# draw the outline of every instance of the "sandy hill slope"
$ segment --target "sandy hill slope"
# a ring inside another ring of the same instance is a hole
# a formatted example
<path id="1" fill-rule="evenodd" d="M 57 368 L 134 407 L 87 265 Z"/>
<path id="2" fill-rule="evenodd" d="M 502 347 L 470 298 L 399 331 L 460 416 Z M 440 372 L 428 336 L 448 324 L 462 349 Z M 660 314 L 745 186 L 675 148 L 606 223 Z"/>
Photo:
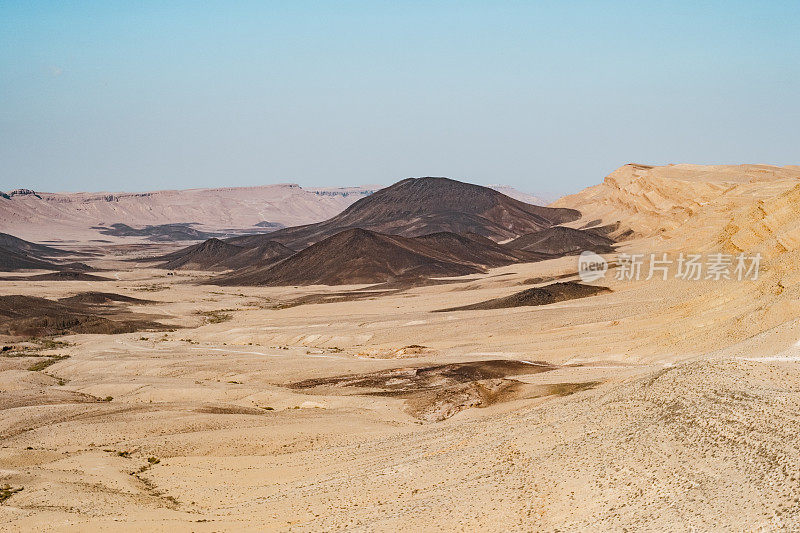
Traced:
<path id="1" fill-rule="evenodd" d="M 613 252 L 613 239 L 588 231 L 562 226 L 553 227 L 525 235 L 505 244 L 506 247 L 517 250 L 528 251 L 557 256 L 582 252 L 588 250 L 598 253 L 608 253 Z"/>
<path id="2" fill-rule="evenodd" d="M 778 257 L 785 253 L 800 249 L 800 183 L 788 191 L 776 197 L 758 201 L 749 208 L 731 216 L 730 220 L 720 233 L 718 240 L 725 251 L 732 253 L 744 252 L 761 254 L 769 259 Z"/>
<path id="3" fill-rule="evenodd" d="M 577 209 L 583 214 L 580 223 L 586 225 L 622 222 L 618 230 L 610 236 L 617 238 L 632 238 L 653 236 L 675 229 L 701 210 L 706 205 L 717 200 L 768 197 L 796 185 L 800 179 L 800 169 L 794 166 L 780 167 L 765 165 L 673 165 L 656 167 L 644 165 L 628 164 L 608 175 L 602 183 L 556 201 L 550 206 Z"/>
<path id="4" fill-rule="evenodd" d="M 474 233 L 500 241 L 577 219 L 580 213 L 570 209 L 554 209 L 526 204 L 489 188 L 444 178 L 425 177 L 405 179 L 360 200 L 335 217 L 320 223 L 278 230 L 269 236 L 249 236 L 232 239 L 230 243 L 251 246 L 267 239 L 279 241 L 294 249 L 300 249 L 349 228 L 362 228 L 377 232 L 412 237 L 443 231 L 461 234 Z"/>
<path id="5" fill-rule="evenodd" d="M 651 329 L 666 349 L 687 352 L 702 346 L 705 350 L 725 348 L 735 342 L 750 341 L 777 329 L 787 327 L 795 322 L 800 314 L 800 228 L 797 215 L 800 210 L 800 181 L 797 167 L 772 167 L 763 165 L 717 166 L 676 165 L 671 167 L 634 167 L 628 164 L 609 176 L 604 183 L 563 199 L 555 204 L 581 207 L 585 216 L 571 226 L 620 222 L 616 233 L 629 231 L 628 239 L 616 248 L 621 252 L 643 254 L 647 265 L 647 253 L 668 254 L 672 263 L 670 278 L 664 282 L 628 282 L 612 288 L 630 291 L 638 297 L 659 298 L 691 288 L 691 295 L 667 310 L 651 315 L 644 313 L 627 324 L 625 328 Z M 704 267 L 701 280 L 682 283 L 675 279 L 679 254 L 698 254 Z M 728 254 L 728 279 L 713 280 L 706 277 L 708 265 L 716 253 Z M 758 277 L 739 280 L 735 271 L 740 253 L 745 254 L 745 267 L 750 268 L 754 254 L 761 254 Z M 753 340 L 755 349 L 761 344 Z M 613 268 L 607 278 L 615 274 Z"/>
<path id="6" fill-rule="evenodd" d="M 103 234 L 96 227 L 111 228 L 111 236 L 120 237 L 113 233 L 112 224 L 124 224 L 139 229 L 145 226 L 158 226 L 168 224 L 196 224 L 197 230 L 208 231 L 255 228 L 264 222 L 282 227 L 315 222 L 326 219 L 338 213 L 355 201 L 370 194 L 377 187 L 365 187 L 306 189 L 294 184 L 277 184 L 254 187 L 176 190 L 169 190 L 135 193 L 51 193 L 22 190 L 0 195 L 0 229 L 31 240 L 70 239 L 82 240 L 103 239 Z"/>
<path id="7" fill-rule="evenodd" d="M 269 241 L 257 247 L 251 248 L 245 248 L 227 243 L 216 238 L 212 238 L 200 243 L 163 256 L 153 258 L 152 261 L 162 261 L 157 267 L 172 270 L 220 270 L 235 269 L 256 266 L 263 267 L 274 263 L 295 253 L 294 251 L 275 241 Z"/>

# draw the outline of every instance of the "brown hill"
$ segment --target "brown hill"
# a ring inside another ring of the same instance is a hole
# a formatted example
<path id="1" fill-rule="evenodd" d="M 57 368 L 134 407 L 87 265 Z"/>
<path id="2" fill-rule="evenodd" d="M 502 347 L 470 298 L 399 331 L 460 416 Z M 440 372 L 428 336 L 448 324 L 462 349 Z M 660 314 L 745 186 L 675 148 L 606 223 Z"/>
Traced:
<path id="1" fill-rule="evenodd" d="M 562 226 L 555 226 L 540 231 L 524 235 L 504 245 L 510 249 L 541 253 L 553 256 L 560 256 L 580 253 L 586 249 L 598 253 L 608 253 L 613 252 L 613 240 L 599 233 Z"/>
<path id="2" fill-rule="evenodd" d="M 238 269 L 256 266 L 257 267 L 268 267 L 295 254 L 295 251 L 276 241 L 271 240 L 254 248 L 246 248 L 234 257 L 225 262 L 225 267 L 233 269 Z"/>
<path id="3" fill-rule="evenodd" d="M 111 304 L 119 302 L 134 304 L 145 304 L 154 303 L 150 300 L 146 300 L 113 293 L 100 292 L 96 291 L 87 291 L 68 297 L 61 298 L 57 301 L 64 303 L 73 304 L 100 305 Z"/>
<path id="4" fill-rule="evenodd" d="M 496 240 L 508 239 L 578 219 L 581 213 L 571 209 L 556 209 L 531 205 L 513 199 L 492 189 L 445 178 L 426 177 L 405 179 L 357 201 L 340 214 L 323 222 L 283 229 L 269 234 L 238 237 L 227 241 L 236 245 L 253 246 L 273 239 L 295 249 L 302 249 L 346 229 L 361 228 L 380 233 L 413 237 L 439 232 L 449 232 L 461 234 L 473 233 Z"/>
<path id="5" fill-rule="evenodd" d="M 7 279 L 33 281 L 111 281 L 112 278 L 90 274 L 84 272 L 69 270 L 55 272 L 35 275 L 11 278 L 5 278 Z"/>
<path id="6" fill-rule="evenodd" d="M 166 261 L 158 267 L 171 270 L 180 269 L 201 270 L 226 269 L 218 266 L 245 250 L 241 247 L 229 244 L 216 238 L 212 238 L 203 242 L 154 259 Z"/>
<path id="7" fill-rule="evenodd" d="M 21 295 L 0 296 L 0 334 L 21 337 L 29 337 L 83 333 L 115 334 L 132 332 L 144 329 L 163 330 L 169 327 L 143 318 L 136 318 L 129 313 L 121 313 L 114 310 L 100 312 L 94 307 L 75 302 L 63 303 L 43 298 Z"/>
<path id="8" fill-rule="evenodd" d="M 528 306 L 535 306 L 544 305 L 611 292 L 607 287 L 585 285 L 575 282 L 560 282 L 541 287 L 536 287 L 524 290 L 506 297 L 497 298 L 465 306 L 438 310 L 435 312 L 443 312 L 467 310 L 486 310 Z"/>
<path id="9" fill-rule="evenodd" d="M 30 242 L 5 233 L 0 233 L 0 271 L 11 271 L 33 269 L 56 270 L 91 270 L 88 266 L 82 263 L 63 263 L 61 259 L 50 259 L 71 255 L 73 253 L 51 247 Z"/>
<path id="10" fill-rule="evenodd" d="M 9 272 L 18 270 L 37 269 L 45 269 L 54 270 L 58 268 L 54 263 L 33 257 L 23 252 L 20 252 L 0 246 L 0 271 Z"/>
<path id="11" fill-rule="evenodd" d="M 488 267 L 498 267 L 520 262 L 542 260 L 550 257 L 544 254 L 532 253 L 522 250 L 511 249 L 497 243 L 486 237 L 472 233 L 465 235 L 460 235 L 450 232 L 439 232 L 414 238 L 420 242 L 425 243 L 436 248 L 443 254 L 459 262 L 468 262 Z"/>
<path id="12" fill-rule="evenodd" d="M 6 233 L 0 233 L 0 247 L 21 253 L 25 253 L 33 257 L 39 258 L 54 257 L 73 255 L 71 252 L 48 246 L 34 243 L 22 239 Z"/>
<path id="13" fill-rule="evenodd" d="M 254 248 L 246 248 L 230 244 L 215 238 L 200 243 L 154 259 L 160 261 L 166 261 L 157 267 L 172 270 L 182 269 L 195 270 L 224 270 L 268 266 L 295 253 L 294 251 L 275 241 L 268 241 Z"/>
<path id="14" fill-rule="evenodd" d="M 303 250 L 271 267 L 248 269 L 218 278 L 214 282 L 223 285 L 265 285 L 269 286 L 325 284 L 330 285 L 347 284 L 380 283 L 399 279 L 458 276 L 482 272 L 483 268 L 481 264 L 455 258 L 452 252 L 439 249 L 430 239 L 409 238 L 393 235 L 385 235 L 362 229 L 356 228 L 343 231 Z"/>

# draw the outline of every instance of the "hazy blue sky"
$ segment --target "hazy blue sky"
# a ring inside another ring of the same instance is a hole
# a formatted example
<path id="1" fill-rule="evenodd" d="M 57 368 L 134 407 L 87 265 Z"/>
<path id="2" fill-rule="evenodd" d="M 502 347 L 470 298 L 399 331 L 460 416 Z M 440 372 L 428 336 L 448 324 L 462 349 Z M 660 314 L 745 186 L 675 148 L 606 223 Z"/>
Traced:
<path id="1" fill-rule="evenodd" d="M 565 193 L 599 182 L 610 171 L 627 162 L 662 164 L 674 162 L 800 164 L 800 1 L 704 2 L 367 1 L 187 2 L 57 2 L 0 0 L 0 190 L 24 186 L 40 190 L 126 190 L 247 185 L 292 181 L 305 185 L 387 184 L 408 176 L 449 176 L 479 183 L 507 183 L 529 192 Z"/>

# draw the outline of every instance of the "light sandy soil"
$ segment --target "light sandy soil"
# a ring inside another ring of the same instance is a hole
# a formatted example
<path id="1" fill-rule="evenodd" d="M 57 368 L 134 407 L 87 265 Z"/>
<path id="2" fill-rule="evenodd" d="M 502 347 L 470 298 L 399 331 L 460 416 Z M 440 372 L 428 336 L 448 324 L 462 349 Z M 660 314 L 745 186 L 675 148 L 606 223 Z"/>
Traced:
<path id="1" fill-rule="evenodd" d="M 71 356 L 40 371 L 27 370 L 36 359 L 0 356 L 0 487 L 23 488 L 0 505 L 0 519 L 6 530 L 111 531 L 336 530 L 543 530 L 794 529 L 798 528 L 800 375 L 794 344 L 800 336 L 800 325 L 787 320 L 753 338 L 740 321 L 759 300 L 759 284 L 670 282 L 624 283 L 608 279 L 611 294 L 535 308 L 435 313 L 431 310 L 477 302 L 521 290 L 526 279 L 574 271 L 576 258 L 506 267 L 460 281 L 359 300 L 279 308 L 303 295 L 342 292 L 356 287 L 244 288 L 194 285 L 201 273 L 166 274 L 142 268 L 110 273 L 109 282 L 1 282 L 0 293 L 61 297 L 88 290 L 113 292 L 160 302 L 131 308 L 176 326 L 175 332 L 65 336 L 70 345 L 47 352 Z M 306 379 L 368 373 L 401 367 L 496 359 L 543 361 L 563 366 L 547 373 L 513 376 L 524 392 L 485 407 L 464 409 L 442 422 L 425 422 L 410 415 L 403 397 L 370 395 L 358 389 L 296 389 L 287 385 Z M 203 311 L 220 311 L 231 319 L 211 324 Z M 554 394 L 567 384 L 588 384 L 584 388 Z"/>
<path id="2" fill-rule="evenodd" d="M 431 312 L 505 296 L 533 285 L 531 280 L 575 272 L 576 257 L 503 268 L 447 283 L 379 294 L 356 292 L 363 287 L 244 288 L 202 285 L 202 272 L 167 273 L 119 260 L 143 252 L 130 247 L 105 248 L 113 257 L 99 262 L 113 282 L 0 282 L 0 294 L 24 294 L 57 298 L 93 289 L 158 301 L 129 308 L 175 327 L 173 332 L 65 336 L 69 343 L 25 357 L 0 356 L 0 490 L 0 498 L 21 487 L 0 503 L 0 524 L 8 531 L 266 531 L 395 530 L 588 531 L 792 531 L 800 529 L 800 227 L 800 167 L 704 167 L 677 165 L 668 168 L 623 167 L 599 185 L 558 203 L 586 211 L 582 223 L 621 221 L 642 238 L 620 246 L 619 252 L 760 252 L 764 260 L 758 281 L 615 281 L 613 268 L 603 282 L 612 293 L 545 306 L 483 311 Z M 458 363 L 503 360 L 522 374 L 484 375 L 462 382 Z M 56 354 L 70 356 L 38 371 L 32 365 Z M 424 380 L 438 389 L 413 389 Z"/>

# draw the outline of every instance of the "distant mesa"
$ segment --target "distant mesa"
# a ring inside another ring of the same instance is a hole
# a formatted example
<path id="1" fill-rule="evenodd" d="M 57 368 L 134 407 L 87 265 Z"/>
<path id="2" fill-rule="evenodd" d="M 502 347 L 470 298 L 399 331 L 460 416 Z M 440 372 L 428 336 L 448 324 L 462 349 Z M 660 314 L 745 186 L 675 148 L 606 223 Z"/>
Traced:
<path id="1" fill-rule="evenodd" d="M 19 196 L 34 196 L 39 199 L 41 199 L 41 196 L 37 194 L 34 190 L 23 188 L 19 188 L 21 189 L 16 189 L 12 190 L 9 194 L 10 197 Z"/>
<path id="2" fill-rule="evenodd" d="M 370 195 L 381 188 L 380 186 L 366 186 L 364 187 L 354 187 L 332 188 L 310 188 L 309 191 L 319 196 L 328 197 L 350 198 L 349 197 L 357 198 Z"/>
<path id="3" fill-rule="evenodd" d="M 226 237 L 322 221 L 337 214 L 358 199 L 372 192 L 372 188 L 355 187 L 320 189 L 306 189 L 296 185 L 276 184 L 262 186 L 207 189 L 168 190 L 141 192 L 54 193 L 24 190 L 2 193 L 0 212 L 0 230 L 34 241 L 50 238 L 54 227 L 59 228 L 58 238 L 86 242 L 99 237 L 97 228 L 103 228 L 105 234 L 124 241 L 148 239 L 163 242 L 171 240 L 202 240 L 213 237 Z M 203 233 L 197 234 L 182 230 L 180 226 Z M 265 221 L 270 224 L 265 227 L 256 225 Z M 185 224 L 188 220 L 198 225 Z"/>
<path id="4" fill-rule="evenodd" d="M 488 187 L 514 199 L 533 205 L 544 206 L 548 204 L 549 202 L 542 198 L 531 194 L 520 191 L 508 185 L 488 185 Z"/>
<path id="5" fill-rule="evenodd" d="M 256 227 L 265 228 L 275 230 L 282 229 L 287 227 L 283 224 L 275 222 L 262 221 L 253 225 Z"/>
<path id="6" fill-rule="evenodd" d="M 192 227 L 196 223 L 177 223 L 154 225 L 148 225 L 141 228 L 135 228 L 123 223 L 113 223 L 109 227 L 99 226 L 93 227 L 104 235 L 120 237 L 145 237 L 155 241 L 186 241 L 206 239 L 220 234 L 198 230 Z"/>

